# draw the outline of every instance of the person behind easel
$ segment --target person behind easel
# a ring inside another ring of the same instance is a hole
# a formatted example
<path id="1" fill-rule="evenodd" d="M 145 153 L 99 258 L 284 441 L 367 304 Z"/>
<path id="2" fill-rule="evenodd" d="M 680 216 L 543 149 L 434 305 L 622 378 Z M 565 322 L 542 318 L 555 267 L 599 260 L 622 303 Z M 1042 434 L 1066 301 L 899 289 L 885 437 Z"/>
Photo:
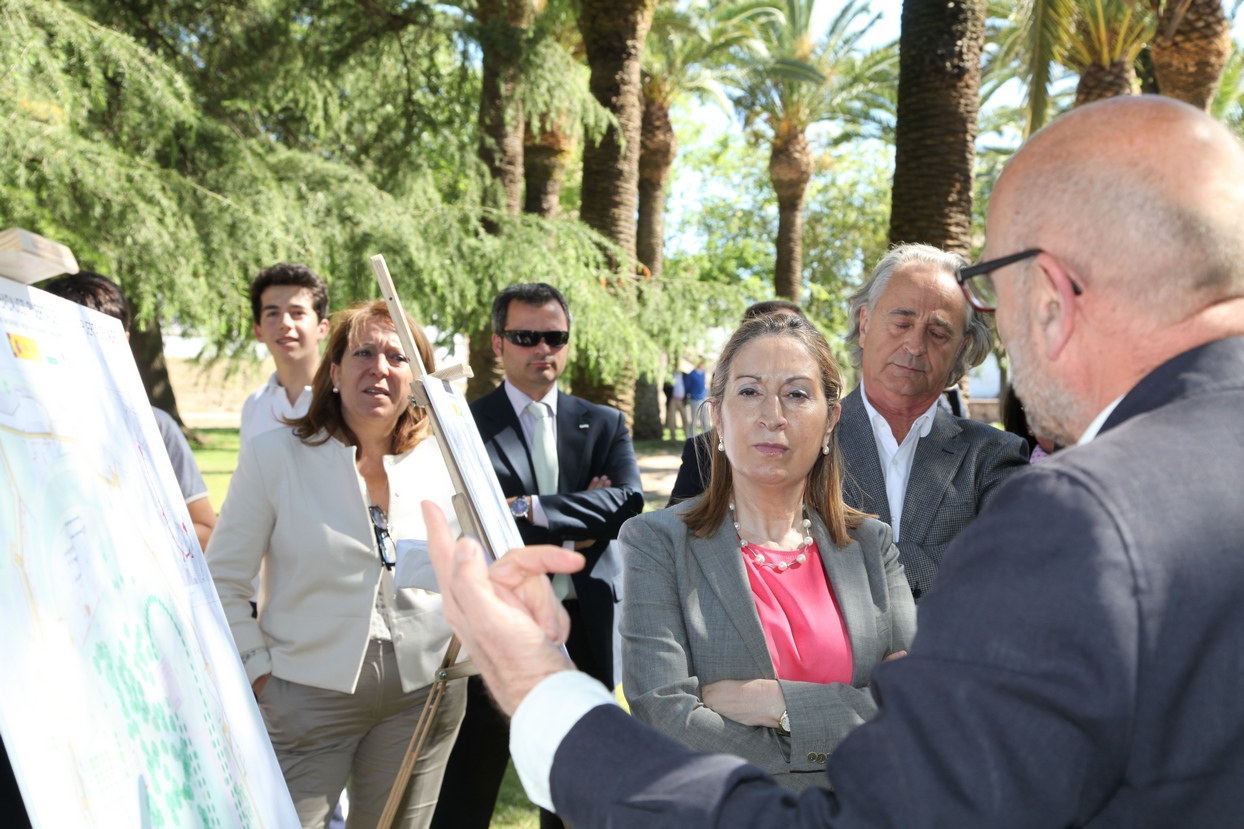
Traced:
<path id="1" fill-rule="evenodd" d="M 495 297 L 492 311 L 493 349 L 505 368 L 504 384 L 469 405 L 524 542 L 556 544 L 578 549 L 588 561 L 582 572 L 553 581 L 554 587 L 573 623 L 574 634 L 565 645 L 576 665 L 610 689 L 614 687 L 615 598 L 621 595 L 620 566 L 610 569 L 611 543 L 624 522 L 644 509 L 641 478 L 623 413 L 558 391 L 557 382 L 566 367 L 571 325 L 570 309 L 563 295 L 548 283 L 531 283 L 508 286 Z M 478 678 L 468 680 L 468 709 L 460 737 L 449 761 L 433 826 L 437 829 L 487 829 L 509 758 L 507 719 L 495 709 Z M 552 812 L 542 811 L 541 827 L 560 829 L 561 822 Z"/>
<path id="2" fill-rule="evenodd" d="M 314 378 L 308 414 L 286 426 L 257 435 L 241 455 L 206 558 L 302 826 L 323 828 L 348 781 L 350 827 L 376 827 L 450 637 L 437 593 L 394 587 L 395 537 L 426 538 L 419 502 L 431 498 L 452 515 L 453 483 L 430 430 L 427 413 L 409 406 L 413 372 L 383 300 L 353 307 L 336 316 L 324 360 Z M 465 709 L 465 683 L 450 683 L 392 826 L 420 829 L 431 821 L 445 765 Z M 424 332 L 406 317 L 425 369 L 435 370 L 432 348 Z M 251 582 L 266 557 L 257 620 L 250 615 Z"/>
<path id="3" fill-rule="evenodd" d="M 152 410 L 200 545 L 206 548 L 216 522 L 216 514 L 210 501 L 208 488 L 181 428 L 171 415 L 153 405 Z M 43 285 L 44 291 L 112 317 L 121 322 L 128 341 L 132 315 L 128 300 L 118 285 L 106 276 L 90 271 L 80 271 L 75 274 L 60 276 Z"/>

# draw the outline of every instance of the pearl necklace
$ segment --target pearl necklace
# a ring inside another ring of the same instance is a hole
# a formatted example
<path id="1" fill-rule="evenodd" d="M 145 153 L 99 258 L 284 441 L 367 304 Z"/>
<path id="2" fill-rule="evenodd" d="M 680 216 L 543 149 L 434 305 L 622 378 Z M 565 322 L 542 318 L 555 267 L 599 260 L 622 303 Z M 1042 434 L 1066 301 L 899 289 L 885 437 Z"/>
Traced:
<path id="1" fill-rule="evenodd" d="M 740 548 L 745 555 L 749 555 L 757 566 L 768 567 L 778 572 L 785 572 L 788 568 L 804 564 L 807 559 L 805 552 L 815 541 L 810 534 L 811 522 L 806 513 L 806 504 L 802 522 L 804 537 L 800 546 L 796 550 L 796 555 L 793 563 L 784 561 L 773 563 L 768 562 L 764 554 L 759 547 L 742 538 L 739 532 L 740 523 L 736 520 L 734 503 L 730 502 L 728 506 L 735 531 L 740 543 Z"/>

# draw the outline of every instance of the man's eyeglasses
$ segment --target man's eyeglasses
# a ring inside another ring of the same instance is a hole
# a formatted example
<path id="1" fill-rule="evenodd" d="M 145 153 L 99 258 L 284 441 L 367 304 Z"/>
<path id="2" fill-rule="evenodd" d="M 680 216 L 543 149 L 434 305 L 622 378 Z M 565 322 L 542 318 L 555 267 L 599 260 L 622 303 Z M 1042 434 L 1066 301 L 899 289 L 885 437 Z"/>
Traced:
<path id="1" fill-rule="evenodd" d="M 1038 255 L 1045 252 L 1041 249 L 1030 249 L 1011 255 L 960 268 L 957 273 L 957 280 L 972 307 L 981 312 L 994 312 L 997 306 L 997 295 L 991 272 L 1003 267 Z M 1074 280 L 1070 280 L 1073 291 L 1077 296 L 1082 294 L 1082 290 Z"/>
<path id="2" fill-rule="evenodd" d="M 378 505 L 369 505 L 369 514 L 372 522 L 379 554 L 386 569 L 392 570 L 395 565 L 394 544 L 390 535 L 386 514 Z"/>
<path id="3" fill-rule="evenodd" d="M 523 347 L 535 347 L 543 339 L 550 348 L 559 348 L 567 344 L 569 337 L 569 331 L 506 330 L 501 332 L 501 336 L 510 343 Z"/>

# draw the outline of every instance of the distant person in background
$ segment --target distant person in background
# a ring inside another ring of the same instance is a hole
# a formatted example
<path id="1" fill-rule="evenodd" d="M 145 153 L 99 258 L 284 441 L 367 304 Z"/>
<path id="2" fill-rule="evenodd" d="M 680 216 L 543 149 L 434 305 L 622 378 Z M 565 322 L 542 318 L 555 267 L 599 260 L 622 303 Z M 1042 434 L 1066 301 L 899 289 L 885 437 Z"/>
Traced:
<path id="1" fill-rule="evenodd" d="M 201 547 L 206 549 L 217 519 L 210 501 L 208 489 L 189 445 L 178 424 L 167 412 L 152 406 L 152 410 Z M 122 323 L 128 341 L 131 321 L 131 312 L 127 299 L 117 284 L 106 277 L 90 271 L 81 271 L 76 274 L 57 277 L 44 285 L 42 290 L 117 319 Z"/>
<path id="2" fill-rule="evenodd" d="M 669 441 L 676 441 L 675 423 L 676 419 L 683 429 L 685 434 L 689 434 L 691 426 L 685 385 L 682 372 L 674 370 L 672 382 L 667 382 L 664 389 L 667 398 L 665 427 L 669 430 Z"/>
<path id="3" fill-rule="evenodd" d="M 285 421 L 305 416 L 311 403 L 312 381 L 320 365 L 320 343 L 329 333 L 329 298 L 327 284 L 310 268 L 303 264 L 279 263 L 262 270 L 251 283 L 250 292 L 254 336 L 266 346 L 276 365 L 276 370 L 264 385 L 254 391 L 243 404 L 239 437 L 241 446 L 245 447 L 255 435 L 285 425 Z"/>
<path id="4" fill-rule="evenodd" d="M 1059 448 L 1054 440 L 1034 433 L 1028 421 L 1023 403 L 1015 392 L 1014 387 L 1009 386 L 1002 402 L 1002 422 L 1005 430 L 1022 438 L 1029 444 L 1030 454 L 1030 463 L 1035 463 L 1050 457 Z"/>
<path id="5" fill-rule="evenodd" d="M 702 493 L 708 485 L 711 451 L 710 435 L 706 432 L 697 437 L 688 432 L 682 453 L 680 467 L 667 506 L 672 506 Z M 742 322 L 773 314 L 784 314 L 807 318 L 797 304 L 784 300 L 769 300 L 754 303 L 745 310 Z"/>
<path id="6" fill-rule="evenodd" d="M 454 488 L 424 412 L 408 405 L 413 373 L 383 300 L 342 311 L 313 384 L 312 406 L 303 419 L 256 436 L 239 459 L 206 560 L 303 828 L 324 827 L 348 781 L 350 826 L 377 825 L 451 636 L 436 592 L 397 588 L 393 576 L 395 538 L 426 538 L 419 504 L 427 498 L 451 513 Z M 465 709 L 465 683 L 450 683 L 399 807 L 396 827 L 420 829 L 431 821 L 444 769 Z M 407 319 L 426 370 L 435 370 L 433 351 L 421 328 Z M 248 599 L 262 559 L 265 569 L 257 619 L 252 617 Z"/>
<path id="7" fill-rule="evenodd" d="M 707 397 L 707 388 L 705 372 L 706 359 L 700 355 L 692 371 L 684 372 L 682 376 L 691 415 L 691 430 L 687 437 L 694 437 L 694 435 L 706 430 L 703 420 L 708 413 L 702 410 L 702 405 Z"/>

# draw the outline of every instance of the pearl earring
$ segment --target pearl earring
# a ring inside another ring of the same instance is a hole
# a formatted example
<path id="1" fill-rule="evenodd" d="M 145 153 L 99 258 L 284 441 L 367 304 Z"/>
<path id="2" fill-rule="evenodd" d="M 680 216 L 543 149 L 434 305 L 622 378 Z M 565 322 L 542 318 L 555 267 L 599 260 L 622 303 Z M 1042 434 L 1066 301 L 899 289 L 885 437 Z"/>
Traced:
<path id="1" fill-rule="evenodd" d="M 823 446 L 822 453 L 824 455 L 828 455 L 830 451 L 830 448 L 828 440 Z"/>
<path id="2" fill-rule="evenodd" d="M 719 440 L 716 447 L 719 452 L 724 450 L 724 444 L 722 439 L 719 435 Z"/>
<path id="3" fill-rule="evenodd" d="M 339 391 L 338 387 L 334 386 L 332 388 L 332 392 L 334 393 L 338 393 Z"/>

